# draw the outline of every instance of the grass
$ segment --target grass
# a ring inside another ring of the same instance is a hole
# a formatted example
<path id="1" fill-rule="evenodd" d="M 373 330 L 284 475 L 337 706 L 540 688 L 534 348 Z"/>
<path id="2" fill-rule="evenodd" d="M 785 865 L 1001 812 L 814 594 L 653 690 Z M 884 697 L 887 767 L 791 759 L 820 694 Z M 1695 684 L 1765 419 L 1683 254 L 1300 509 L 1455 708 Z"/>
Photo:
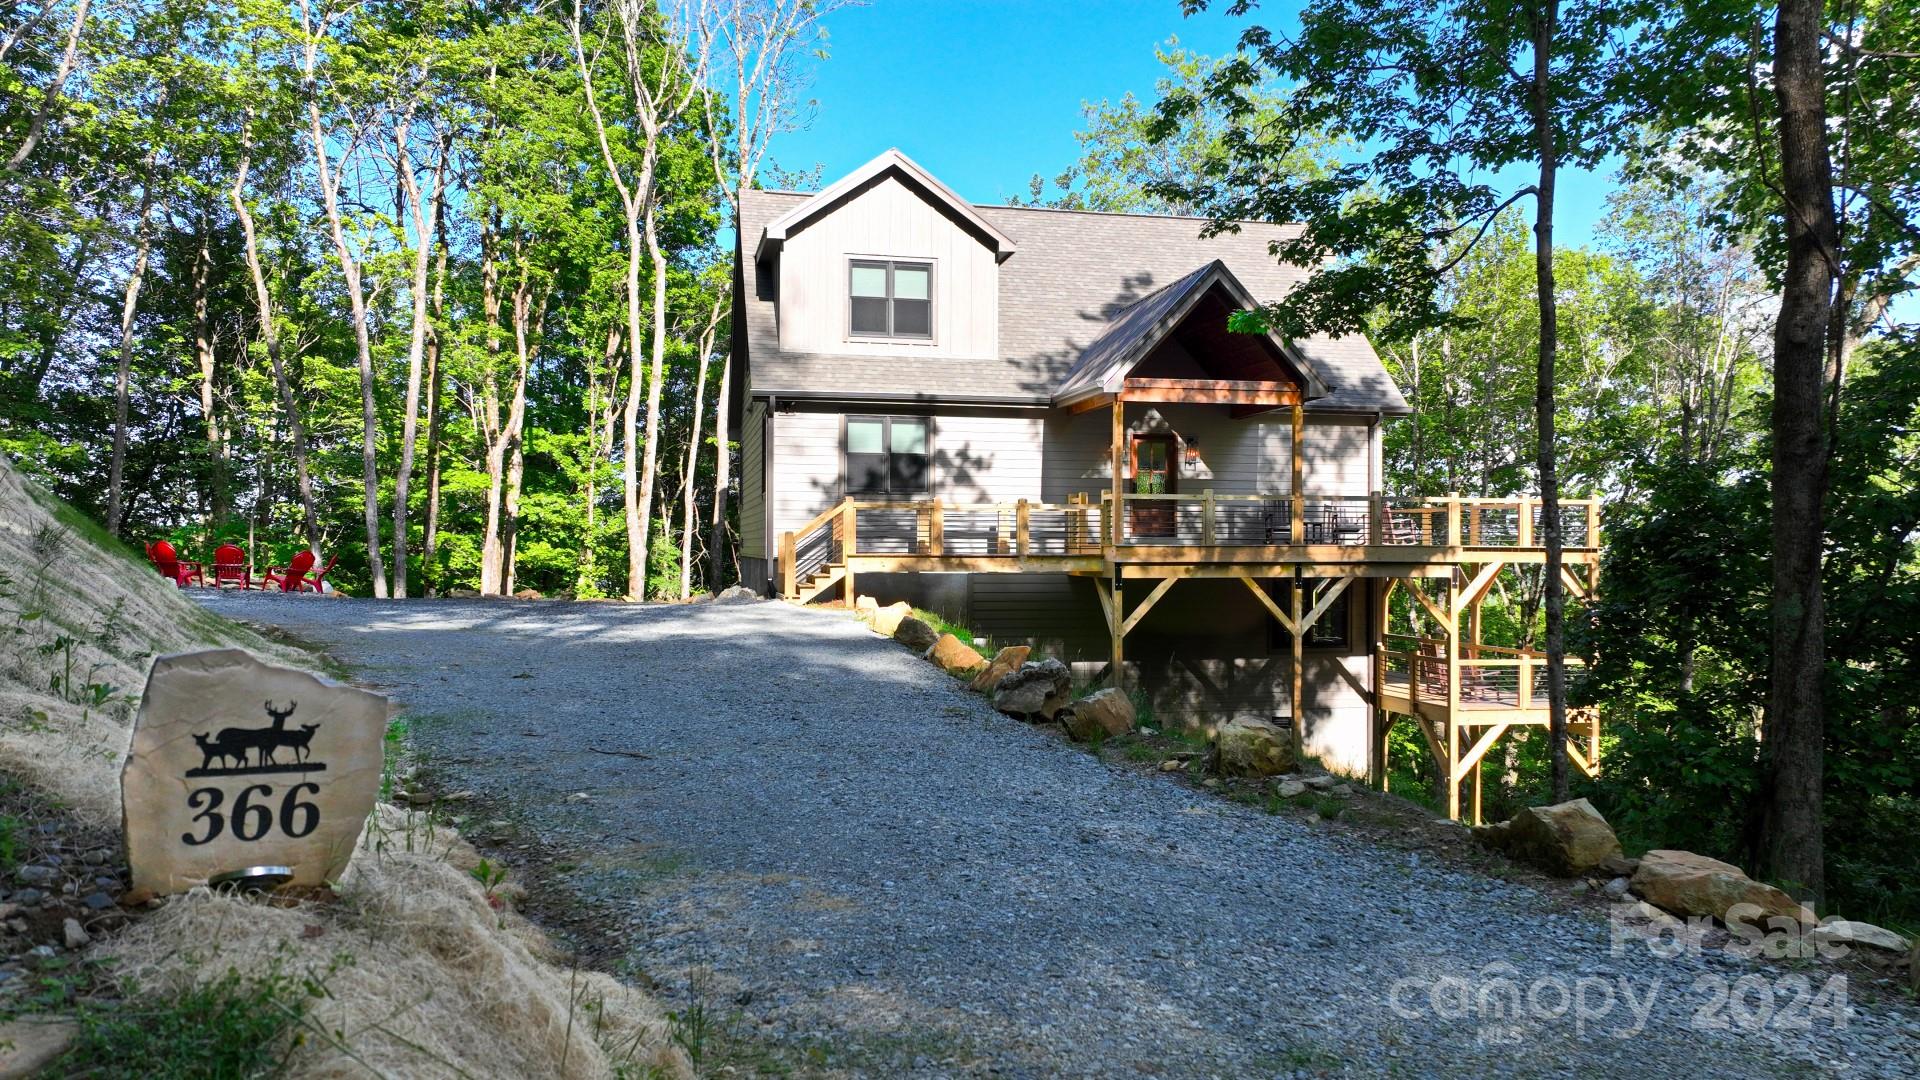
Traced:
<path id="1" fill-rule="evenodd" d="M 963 625 L 948 619 L 936 612 L 919 608 L 913 608 L 913 616 L 928 625 L 938 634 L 952 634 L 964 643 L 971 643 L 975 641 L 972 631 Z"/>
<path id="2" fill-rule="evenodd" d="M 397 717 L 389 723 L 383 739 L 383 764 L 379 798 L 384 801 L 392 799 L 395 780 L 401 760 L 407 748 L 407 740 L 410 730 L 409 722 L 406 717 Z"/>
<path id="3" fill-rule="evenodd" d="M 134 1075 L 162 1080 L 198 1078 L 240 1080 L 277 1074 L 299 1037 L 311 1001 L 327 996 L 323 975 L 290 976 L 276 962 L 260 975 L 246 976 L 231 968 L 223 975 L 171 993 L 133 996 L 119 1003 L 91 1005 L 79 1011 L 80 1032 L 73 1046 L 55 1067 L 59 1075 L 113 1076 Z"/>

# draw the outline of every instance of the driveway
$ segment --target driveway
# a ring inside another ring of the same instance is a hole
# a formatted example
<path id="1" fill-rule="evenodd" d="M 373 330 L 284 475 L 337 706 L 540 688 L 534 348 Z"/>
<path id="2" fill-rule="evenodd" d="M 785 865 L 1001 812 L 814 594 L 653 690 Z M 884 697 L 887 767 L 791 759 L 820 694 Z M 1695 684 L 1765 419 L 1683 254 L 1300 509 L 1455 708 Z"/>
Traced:
<path id="1" fill-rule="evenodd" d="M 1108 766 L 1046 733 L 997 714 L 951 679 L 845 616 L 775 603 L 696 607 L 492 601 L 350 601 L 254 594 L 208 597 L 209 607 L 315 641 L 407 707 L 413 744 L 440 791 L 474 791 L 468 834 L 497 833 L 539 851 L 562 930 L 618 972 L 653 986 L 739 1070 L 863 1075 L 1138 1076 L 1408 1075 L 1775 1076 L 1787 1071 L 1909 1076 L 1920 1053 L 1920 1010 L 1815 997 L 1832 970 L 1753 966 L 1715 949 L 1669 959 L 1525 885 L 1437 866 L 1293 815 L 1269 816 L 1137 770 Z"/>

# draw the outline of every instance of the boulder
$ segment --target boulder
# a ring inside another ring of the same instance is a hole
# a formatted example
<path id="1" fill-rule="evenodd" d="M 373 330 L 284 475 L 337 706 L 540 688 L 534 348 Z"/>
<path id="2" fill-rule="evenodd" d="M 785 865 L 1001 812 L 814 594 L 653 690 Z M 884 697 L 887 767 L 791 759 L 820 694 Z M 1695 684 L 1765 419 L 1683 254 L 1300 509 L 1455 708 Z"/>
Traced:
<path id="1" fill-rule="evenodd" d="M 1307 785 L 1300 780 L 1292 779 L 1281 779 L 1275 784 L 1274 791 L 1277 796 L 1284 799 L 1292 799 L 1303 795 L 1308 789 Z"/>
<path id="2" fill-rule="evenodd" d="M 44 1016 L 27 1016 L 0 1024 L 0 1078 L 39 1076 L 66 1052 L 79 1035 L 80 1027 L 76 1022 Z"/>
<path id="3" fill-rule="evenodd" d="M 996 654 L 986 668 L 976 675 L 969 685 L 972 690 L 983 692 L 992 692 L 1006 676 L 1019 669 L 1025 664 L 1030 653 L 1030 646 L 1005 646 Z"/>
<path id="4" fill-rule="evenodd" d="M 1632 892 L 1658 907 L 1680 916 L 1710 916 L 1724 922 L 1729 911 L 1737 905 L 1751 905 L 1759 909 L 1760 918 L 1777 915 L 1798 918 L 1809 924 L 1815 921 L 1811 913 L 1781 889 L 1751 879 L 1736 866 L 1686 851 L 1656 850 L 1646 853 L 1631 880 Z"/>
<path id="5" fill-rule="evenodd" d="M 734 585 L 723 590 L 713 598 L 715 603 L 724 604 L 750 603 L 758 601 L 762 598 L 751 589 L 741 585 Z"/>
<path id="6" fill-rule="evenodd" d="M 1136 716 L 1133 704 L 1126 694 L 1116 688 L 1107 688 L 1077 700 L 1062 715 L 1064 728 L 1072 738 L 1083 741 L 1091 740 L 1097 731 L 1105 739 L 1129 734 L 1133 729 Z"/>
<path id="7" fill-rule="evenodd" d="M 1608 860 L 1622 856 L 1621 847 L 1612 829 L 1589 801 L 1584 798 L 1549 806 L 1524 808 L 1507 822 L 1476 831 L 1476 836 L 1488 846 L 1561 877 L 1577 876 L 1599 867 Z"/>
<path id="8" fill-rule="evenodd" d="M 992 699 L 993 707 L 1002 712 L 1031 719 L 1052 720 L 1071 703 L 1071 672 L 1065 664 L 1056 659 L 1050 658 L 1025 664 L 1021 668 L 1005 676 L 995 688 Z"/>
<path id="9" fill-rule="evenodd" d="M 1913 945 L 1904 937 L 1893 931 L 1868 923 L 1839 919 L 1829 919 L 1807 935 L 1816 943 L 1852 946 L 1868 946 L 1900 954 L 1906 954 Z"/>
<path id="10" fill-rule="evenodd" d="M 908 614 L 899 620 L 891 635 L 894 640 L 923 655 L 937 643 L 941 636 L 926 623 Z"/>
<path id="11" fill-rule="evenodd" d="M 957 676 L 966 676 L 982 667 L 986 662 L 981 654 L 951 634 L 942 634 L 925 653 L 925 658 L 950 674 Z"/>
<path id="12" fill-rule="evenodd" d="M 879 604 L 873 597 L 866 595 L 860 595 L 855 598 L 852 608 L 854 616 L 864 621 L 871 622 L 874 614 L 879 608 Z"/>
<path id="13" fill-rule="evenodd" d="M 514 598 L 520 600 L 539 600 L 544 599 L 544 595 L 537 590 L 530 588 L 522 588 L 513 594 Z"/>
<path id="14" fill-rule="evenodd" d="M 884 636 L 893 637 L 900 624 L 912 615 L 912 607 L 903 601 L 884 607 L 878 607 L 873 610 L 869 621 L 874 631 Z"/>
<path id="15" fill-rule="evenodd" d="M 1288 772 L 1294 765 L 1293 749 L 1287 732 L 1267 721 L 1254 719 L 1235 719 L 1221 726 L 1216 736 L 1214 750 L 1216 770 L 1224 776 L 1270 777 Z"/>

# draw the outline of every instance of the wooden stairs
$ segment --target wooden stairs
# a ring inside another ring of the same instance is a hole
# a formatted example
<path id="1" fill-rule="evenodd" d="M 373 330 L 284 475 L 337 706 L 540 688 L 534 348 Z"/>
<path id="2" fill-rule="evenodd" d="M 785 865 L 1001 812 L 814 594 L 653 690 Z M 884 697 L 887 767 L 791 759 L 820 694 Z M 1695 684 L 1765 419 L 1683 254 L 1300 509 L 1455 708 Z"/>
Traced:
<path id="1" fill-rule="evenodd" d="M 788 599 L 799 605 L 806 605 L 831 589 L 847 577 L 845 564 L 827 564 L 821 566 L 810 575 L 800 580 L 796 586 L 796 593 Z"/>

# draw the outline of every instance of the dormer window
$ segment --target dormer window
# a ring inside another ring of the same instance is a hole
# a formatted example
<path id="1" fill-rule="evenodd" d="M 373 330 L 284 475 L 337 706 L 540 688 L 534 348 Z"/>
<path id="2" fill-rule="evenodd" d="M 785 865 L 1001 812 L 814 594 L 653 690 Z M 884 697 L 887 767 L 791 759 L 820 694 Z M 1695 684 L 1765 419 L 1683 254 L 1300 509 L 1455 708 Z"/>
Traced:
<path id="1" fill-rule="evenodd" d="M 860 338 L 931 339 L 931 263 L 860 259 L 850 262 L 850 334 Z"/>

